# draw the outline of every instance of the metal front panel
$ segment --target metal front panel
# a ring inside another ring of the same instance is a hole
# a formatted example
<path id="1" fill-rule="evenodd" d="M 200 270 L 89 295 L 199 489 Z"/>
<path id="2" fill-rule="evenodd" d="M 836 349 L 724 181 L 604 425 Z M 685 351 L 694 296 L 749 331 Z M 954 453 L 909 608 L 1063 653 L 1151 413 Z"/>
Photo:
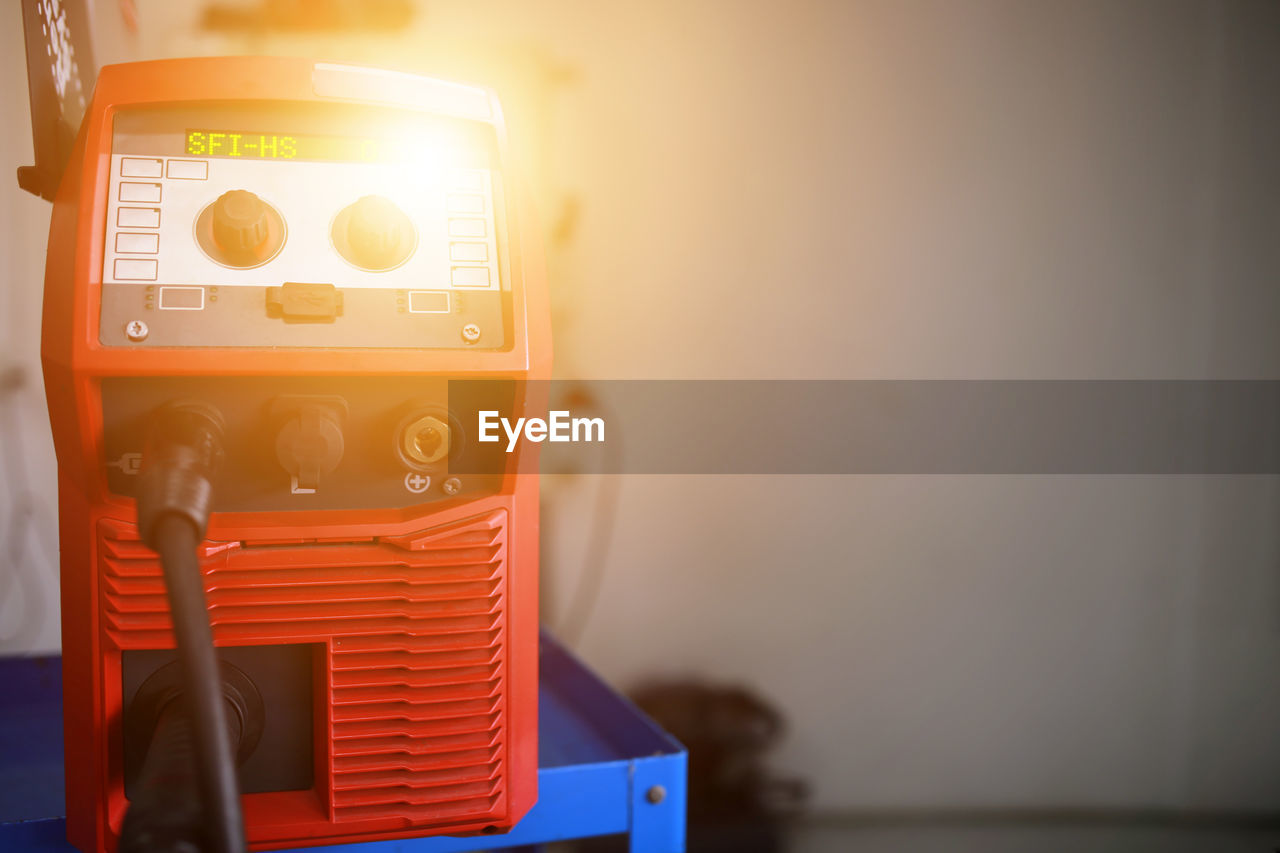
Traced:
<path id="1" fill-rule="evenodd" d="M 506 266 L 504 200 L 491 130 L 465 122 L 395 115 L 395 111 L 332 107 L 321 111 L 285 105 L 277 107 L 150 110 L 124 113 L 115 118 L 102 270 L 103 290 L 100 341 L 119 346 L 458 347 L 501 348 L 509 342 L 509 272 Z M 234 189 L 251 191 L 278 215 L 281 244 L 273 256 L 248 267 L 227 263 L 201 243 L 200 231 L 218 197 Z M 389 269 L 374 272 L 343 256 L 342 210 L 370 195 L 389 201 L 408 218 L 409 256 Z M 325 283 L 342 292 L 344 305 L 323 322 L 301 323 L 269 313 L 270 290 L 288 282 Z M 300 159 L 317 150 L 330 159 Z"/>

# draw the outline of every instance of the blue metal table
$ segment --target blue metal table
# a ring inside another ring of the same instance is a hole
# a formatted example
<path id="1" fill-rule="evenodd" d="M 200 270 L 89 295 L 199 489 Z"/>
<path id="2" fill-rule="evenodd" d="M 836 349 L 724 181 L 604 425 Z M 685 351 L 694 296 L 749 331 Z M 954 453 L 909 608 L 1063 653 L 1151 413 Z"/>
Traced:
<path id="1" fill-rule="evenodd" d="M 599 835 L 628 834 L 632 853 L 684 853 L 686 756 L 684 748 L 621 696 L 612 690 L 545 633 L 541 644 L 539 801 L 511 833 L 478 839 L 441 837 L 310 848 L 317 853 L 456 853 L 524 846 Z M 0 850 L 75 853 L 64 837 L 60 659 L 56 657 L 0 659 Z"/>

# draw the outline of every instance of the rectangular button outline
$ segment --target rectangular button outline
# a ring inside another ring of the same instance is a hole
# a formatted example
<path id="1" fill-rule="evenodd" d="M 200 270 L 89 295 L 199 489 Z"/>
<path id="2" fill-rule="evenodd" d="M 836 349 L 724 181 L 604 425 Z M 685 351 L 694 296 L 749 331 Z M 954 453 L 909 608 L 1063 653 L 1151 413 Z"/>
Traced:
<path id="1" fill-rule="evenodd" d="M 122 157 L 120 165 L 120 176 L 130 178 L 162 178 L 164 175 L 164 161 L 158 158 Z M 128 174 L 126 171 L 126 164 L 137 164 L 140 163 L 153 163 L 157 166 L 154 174 Z"/>
<path id="2" fill-rule="evenodd" d="M 132 254 L 154 254 L 158 253 L 158 243 L 159 233 L 150 231 L 146 232 L 116 231 L 116 245 L 115 249 L 117 253 Z M 125 249 L 121 248 L 120 243 L 122 237 L 150 237 L 154 242 L 155 248 L 146 250 L 134 249 Z"/>
<path id="3" fill-rule="evenodd" d="M 117 226 L 129 228 L 158 228 L 160 224 L 160 216 L 161 212 L 159 208 L 149 207 L 132 207 L 122 206 L 117 208 Z M 127 224 L 120 221 L 121 217 L 127 211 L 153 211 L 155 214 L 155 225 L 147 225 Z"/>
<path id="4" fill-rule="evenodd" d="M 492 277 L 488 266 L 451 266 L 451 285 L 456 287 L 471 288 L 486 288 L 492 286 Z M 455 279 L 458 272 L 463 270 L 470 271 L 482 271 L 485 275 L 485 282 L 482 284 L 466 284 L 460 283 Z"/>
<path id="5" fill-rule="evenodd" d="M 448 192 L 446 200 L 446 208 L 448 212 L 466 214 L 474 216 L 480 216 L 484 214 L 486 210 L 485 199 L 484 193 L 478 192 Z M 464 208 L 457 206 L 454 199 L 461 199 L 465 197 L 479 200 L 479 209 Z"/>
<path id="6" fill-rule="evenodd" d="M 179 310 L 194 311 L 203 310 L 206 304 L 205 291 L 204 286 L 174 285 L 159 287 L 157 296 L 156 305 L 159 310 Z M 196 307 L 188 306 L 168 306 L 164 305 L 164 296 L 166 292 L 179 291 L 190 291 L 195 290 L 200 292 L 200 305 Z"/>
<path id="7" fill-rule="evenodd" d="M 486 189 L 483 170 L 458 168 L 451 171 L 448 178 L 448 187 L 452 191 L 479 194 L 483 194 Z"/>
<path id="8" fill-rule="evenodd" d="M 408 291 L 408 312 L 415 314 L 449 314 L 451 303 L 449 291 L 417 290 Z M 445 308 L 442 310 L 416 310 L 413 306 L 413 298 L 415 294 L 430 295 L 443 295 L 445 298 Z"/>
<path id="9" fill-rule="evenodd" d="M 487 221 L 481 217 L 451 217 L 449 220 L 449 237 L 478 238 L 483 238 L 487 237 Z M 462 232 L 455 232 L 454 227 L 455 223 L 479 223 L 480 227 L 480 231 L 478 234 Z"/>
<path id="10" fill-rule="evenodd" d="M 166 163 L 166 177 L 170 179 L 179 180 L 208 180 L 208 161 L 202 160 L 192 160 L 175 158 L 169 159 Z M 185 165 L 191 164 L 203 167 L 203 174 L 199 176 L 185 175 L 175 175 L 173 172 L 173 167 L 180 164 Z"/>
<path id="11" fill-rule="evenodd" d="M 450 241 L 450 260 L 455 262 L 466 263 L 483 264 L 489 262 L 488 251 L 488 245 L 486 242 L 474 241 L 470 242 L 460 241 Z M 481 257 L 458 257 L 454 255 L 454 251 L 455 247 L 478 247 L 481 251 Z"/>
<path id="12" fill-rule="evenodd" d="M 157 204 L 161 203 L 162 187 L 161 183 L 147 182 L 121 181 L 118 187 L 118 200 L 122 202 L 150 204 Z M 149 198 L 125 199 L 125 187 L 154 187 L 156 191 L 156 197 L 153 199 Z"/>
<path id="13" fill-rule="evenodd" d="M 158 259 L 130 258 L 115 258 L 113 265 L 113 278 L 125 281 L 155 281 L 158 273 Z M 121 275 L 119 271 L 119 266 L 121 263 L 130 264 L 147 264 L 151 265 L 152 273 L 149 277 L 143 276 L 135 276 Z"/>

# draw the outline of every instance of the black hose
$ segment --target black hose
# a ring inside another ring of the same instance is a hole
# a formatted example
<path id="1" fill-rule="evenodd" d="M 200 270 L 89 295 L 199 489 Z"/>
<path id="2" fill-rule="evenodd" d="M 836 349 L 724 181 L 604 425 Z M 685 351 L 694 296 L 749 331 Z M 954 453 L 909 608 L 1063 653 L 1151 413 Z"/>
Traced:
<path id="1" fill-rule="evenodd" d="M 167 514 L 156 521 L 153 539 L 163 567 L 179 659 L 184 675 L 183 702 L 190 717 L 199 789 L 204 806 L 208 850 L 218 853 L 244 853 L 246 848 L 234 749 L 228 724 L 219 665 L 214 651 L 202 575 L 197 555 L 198 538 L 190 521 L 181 515 Z"/>
<path id="2" fill-rule="evenodd" d="M 155 720 L 144 761 L 121 832 L 119 853 L 195 853 L 206 848 L 205 817 L 196 766 L 196 748 L 190 716 L 181 697 L 169 699 Z M 229 716 L 234 731 L 236 727 L 235 715 Z"/>
<path id="3" fill-rule="evenodd" d="M 228 722 L 220 668 L 214 649 L 198 549 L 205 532 L 211 508 L 213 486 L 222 458 L 222 421 L 217 412 L 199 404 L 183 404 L 164 407 L 154 416 L 144 449 L 139 479 L 137 507 L 139 531 L 144 542 L 158 553 L 163 570 L 183 684 L 181 703 L 189 716 L 199 794 L 204 818 L 204 850 L 210 853 L 244 853 L 246 845 L 235 758 Z"/>

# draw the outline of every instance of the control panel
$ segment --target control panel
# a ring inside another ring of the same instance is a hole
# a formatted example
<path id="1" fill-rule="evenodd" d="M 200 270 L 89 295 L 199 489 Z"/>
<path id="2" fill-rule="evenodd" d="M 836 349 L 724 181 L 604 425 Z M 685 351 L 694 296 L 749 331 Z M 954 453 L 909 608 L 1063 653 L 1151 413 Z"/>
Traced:
<path id="1" fill-rule="evenodd" d="M 392 111 L 327 106 L 324 111 L 293 107 L 226 107 L 213 110 L 157 109 L 120 111 L 113 126 L 102 276 L 101 343 L 117 346 L 503 348 L 509 340 L 507 264 L 498 247 L 504 245 L 503 193 L 487 128 L 437 116 L 399 115 Z"/>

